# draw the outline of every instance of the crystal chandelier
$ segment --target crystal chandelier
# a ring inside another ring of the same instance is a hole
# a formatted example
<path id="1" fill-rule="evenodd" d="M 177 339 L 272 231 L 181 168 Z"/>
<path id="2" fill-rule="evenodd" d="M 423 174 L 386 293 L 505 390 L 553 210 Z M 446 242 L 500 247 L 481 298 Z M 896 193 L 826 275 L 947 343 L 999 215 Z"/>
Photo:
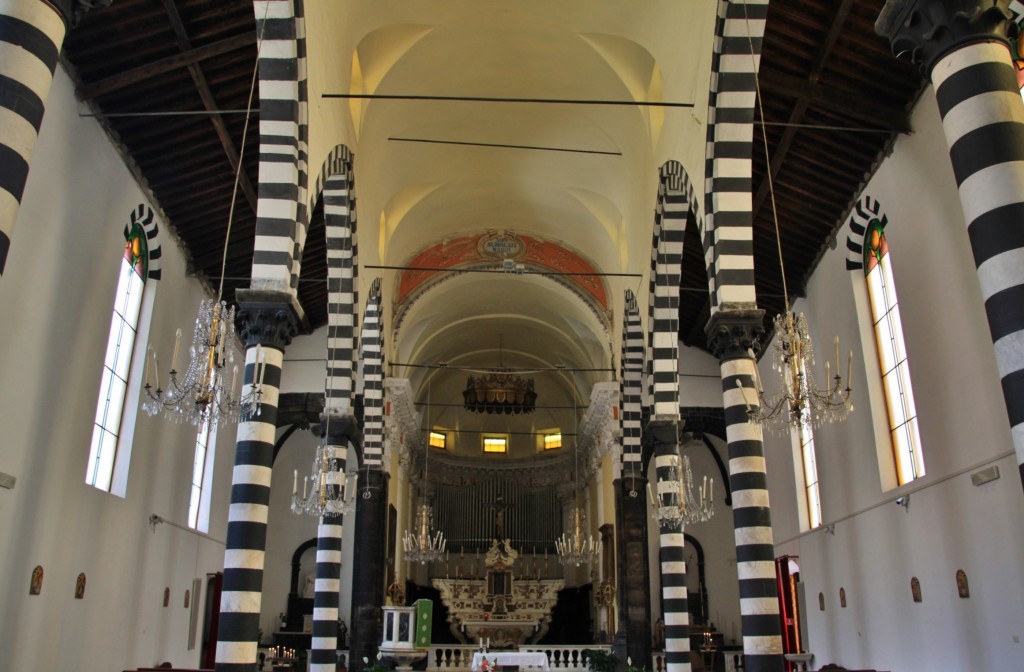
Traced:
<path id="1" fill-rule="evenodd" d="M 430 448 L 429 441 L 424 444 L 424 468 L 422 484 L 424 500 L 418 505 L 414 527 L 415 533 L 409 529 L 405 530 L 403 537 L 404 556 L 406 561 L 424 564 L 442 559 L 445 553 L 446 541 L 442 532 L 438 530 L 433 530 L 432 521 L 432 509 L 426 500 L 426 494 L 429 487 L 429 456 Z M 428 384 L 426 415 L 428 429 L 430 425 L 430 388 Z"/>
<path id="2" fill-rule="evenodd" d="M 583 531 L 583 521 L 585 517 L 581 506 L 574 505 L 571 514 L 573 528 L 571 534 L 565 532 L 555 541 L 556 549 L 560 561 L 565 567 L 574 566 L 579 567 L 580 565 L 598 561 L 601 551 L 601 541 L 594 539 L 592 535 Z"/>
<path id="3" fill-rule="evenodd" d="M 153 349 L 147 359 L 142 408 L 151 416 L 163 411 L 166 417 L 177 422 L 188 421 L 197 426 L 210 422 L 232 422 L 260 415 L 261 388 L 265 371 L 265 352 L 257 346 L 251 385 L 246 392 L 235 395 L 238 367 L 234 365 L 230 385 L 224 386 L 225 366 L 234 362 L 233 344 L 239 341 L 234 327 L 235 309 L 222 300 L 228 250 L 253 103 L 259 58 L 253 72 L 228 215 L 217 299 L 205 299 L 201 302 L 196 320 L 190 352 L 191 358 L 183 376 L 178 376 L 177 363 L 182 331 L 177 329 L 168 382 L 161 389 L 159 373 L 159 357 Z M 150 363 L 155 371 L 155 390 L 150 381 Z"/>
<path id="4" fill-rule="evenodd" d="M 354 478 L 354 474 L 348 476 L 338 470 L 337 455 L 337 447 L 329 443 L 326 433 L 317 449 L 313 462 L 310 476 L 303 478 L 302 497 L 298 492 L 298 471 L 294 471 L 293 489 L 291 505 L 292 512 L 296 514 L 308 514 L 318 518 L 327 515 L 338 515 L 351 512 L 355 506 L 355 487 L 351 487 L 350 483 Z"/>
<path id="5" fill-rule="evenodd" d="M 650 485 L 646 485 L 652 509 L 652 514 L 659 523 L 675 527 L 708 521 L 713 515 L 713 477 L 709 482 L 706 475 L 698 491 L 694 488 L 692 473 L 688 456 L 681 457 L 682 468 L 677 464 L 669 468 L 668 478 L 658 480 L 658 494 L 654 493 Z M 662 499 L 659 495 L 669 494 L 667 499 Z"/>
<path id="6" fill-rule="evenodd" d="M 568 567 L 572 565 L 578 567 L 582 564 L 587 564 L 598 561 L 601 551 L 601 539 L 595 540 L 590 533 L 584 534 L 582 522 L 585 518 L 583 507 L 575 503 L 576 492 L 579 487 L 579 473 L 578 469 L 579 445 L 574 440 L 574 473 L 573 477 L 574 499 L 571 515 L 572 525 L 572 534 L 564 532 L 555 542 L 556 551 L 563 566 Z M 573 402 L 573 435 L 577 436 L 577 414 L 576 401 L 577 397 L 575 375 L 573 374 L 572 396 Z"/>
<path id="7" fill-rule="evenodd" d="M 493 414 L 527 414 L 534 412 L 537 395 L 534 389 L 534 382 L 532 378 L 523 378 L 504 369 L 498 369 L 480 376 L 470 376 L 463 394 L 465 409 L 473 412 Z"/>
<path id="8" fill-rule="evenodd" d="M 404 556 L 407 561 L 424 564 L 442 559 L 445 553 L 446 543 L 443 533 L 432 529 L 432 509 L 427 503 L 421 503 L 417 508 L 415 535 L 408 529 L 404 532 L 403 541 Z"/>
<path id="9" fill-rule="evenodd" d="M 161 388 L 159 378 L 159 356 L 152 350 L 147 358 L 144 389 L 145 395 L 142 406 L 145 412 L 152 417 L 163 410 L 166 417 L 180 423 L 187 421 L 197 426 L 210 422 L 216 423 L 237 421 L 240 416 L 259 415 L 262 382 L 265 369 L 265 353 L 257 346 L 253 383 L 244 395 L 237 392 L 238 365 L 233 366 L 230 384 L 225 385 L 225 368 L 234 362 L 234 351 L 231 342 L 236 339 L 234 325 L 235 310 L 224 302 L 203 299 L 195 324 L 190 351 L 190 361 L 182 374 L 177 369 L 182 332 L 177 330 L 173 355 L 166 385 Z M 155 372 L 156 388 L 151 383 L 151 369 Z"/>
<path id="10" fill-rule="evenodd" d="M 835 337 L 835 375 L 830 370 L 830 363 L 826 361 L 826 387 L 818 388 L 810 371 L 814 361 L 813 346 L 806 319 L 803 314 L 795 315 L 790 307 L 772 172 L 769 168 L 766 174 L 768 184 L 784 300 L 784 311 L 774 317 L 775 342 L 773 367 L 781 376 L 781 390 L 777 393 L 766 396 L 755 364 L 756 390 L 760 406 L 754 408 L 747 399 L 747 391 L 738 379 L 737 385 L 743 393 L 749 419 L 753 423 L 764 422 L 773 428 L 820 426 L 824 422 L 844 421 L 853 408 L 850 398 L 851 389 L 850 382 L 853 352 L 848 353 L 846 384 L 840 375 L 839 338 Z M 755 80 L 762 135 L 767 165 L 771 166 L 759 83 Z"/>
<path id="11" fill-rule="evenodd" d="M 845 383 L 840 373 L 839 338 L 835 337 L 835 371 L 831 371 L 831 362 L 825 361 L 825 387 L 819 387 L 814 378 L 811 367 L 814 363 L 814 351 L 806 320 L 803 314 L 796 315 L 789 310 L 787 301 L 787 311 L 776 316 L 774 322 L 776 337 L 773 347 L 773 369 L 780 374 L 781 384 L 779 392 L 765 395 L 759 376 L 757 380 L 760 408 L 755 409 L 748 404 L 747 409 L 751 422 L 768 421 L 778 427 L 790 426 L 798 429 L 805 425 L 816 427 L 824 423 L 844 421 L 853 408 L 851 397 L 852 350 L 848 353 Z"/>

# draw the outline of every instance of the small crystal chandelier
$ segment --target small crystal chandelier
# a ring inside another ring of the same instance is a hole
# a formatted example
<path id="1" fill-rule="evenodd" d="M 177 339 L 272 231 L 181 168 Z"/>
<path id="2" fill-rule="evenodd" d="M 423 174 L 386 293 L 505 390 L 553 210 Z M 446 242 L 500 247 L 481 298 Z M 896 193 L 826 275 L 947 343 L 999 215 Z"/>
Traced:
<path id="1" fill-rule="evenodd" d="M 574 502 L 571 510 L 572 530 L 571 534 L 565 532 L 555 541 L 556 551 L 563 566 L 579 566 L 585 563 L 598 562 L 601 552 L 601 539 L 595 540 L 591 534 L 583 532 L 583 521 L 585 517 L 582 505 L 578 505 Z M 579 451 L 578 444 L 574 443 L 574 500 L 575 500 L 579 476 L 578 465 Z M 573 377 L 573 432 L 575 437 L 577 432 L 576 423 L 576 392 L 575 377 Z"/>
<path id="2" fill-rule="evenodd" d="M 424 564 L 442 559 L 445 553 L 446 545 L 446 539 L 441 531 L 433 529 L 432 508 L 426 500 L 426 494 L 429 487 L 429 457 L 430 447 L 428 442 L 424 445 L 423 500 L 418 506 L 415 521 L 415 534 L 408 529 L 404 531 L 403 540 L 404 557 L 406 561 Z M 430 389 L 428 385 L 426 415 L 428 428 L 430 415 Z"/>
<path id="3" fill-rule="evenodd" d="M 225 368 L 234 362 L 234 352 L 231 342 L 235 340 L 234 320 L 235 310 L 224 302 L 204 299 L 201 303 L 195 324 L 190 352 L 190 361 L 183 374 L 176 370 L 182 333 L 178 328 L 166 387 L 160 387 L 158 354 L 152 350 L 147 358 L 144 389 L 145 395 L 142 406 L 145 412 L 151 416 L 163 411 L 168 418 L 180 423 L 187 421 L 198 427 L 209 421 L 215 423 L 237 421 L 240 416 L 259 415 L 262 382 L 265 369 L 265 354 L 258 345 L 253 383 L 244 395 L 236 393 L 238 366 L 234 364 L 230 384 L 225 386 Z M 155 373 L 157 388 L 153 388 L 150 377 L 151 367 Z"/>
<path id="4" fill-rule="evenodd" d="M 713 515 L 713 490 L 714 478 L 709 481 L 706 475 L 698 491 L 694 488 L 692 473 L 688 456 L 682 456 L 682 469 L 677 465 L 670 467 L 668 477 L 657 481 L 659 493 L 655 494 L 649 483 L 647 488 L 652 510 L 652 514 L 659 523 L 674 527 L 704 522 L 708 521 Z M 667 503 L 658 495 L 668 493 Z"/>
<path id="5" fill-rule="evenodd" d="M 581 506 L 573 505 L 571 514 L 573 529 L 571 534 L 564 533 L 555 542 L 557 552 L 562 565 L 567 567 L 571 565 L 576 567 L 598 561 L 601 553 L 601 540 L 595 540 L 591 534 L 584 534 L 582 523 L 585 517 Z"/>
<path id="6" fill-rule="evenodd" d="M 337 515 L 351 512 L 355 506 L 355 488 L 349 485 L 355 474 L 346 475 L 338 470 L 336 446 L 329 443 L 326 433 L 317 449 L 312 465 L 311 476 L 303 478 L 302 497 L 298 492 L 298 471 L 294 471 L 293 489 L 291 505 L 292 512 L 296 514 L 308 514 L 318 518 L 328 515 Z"/>
<path id="7" fill-rule="evenodd" d="M 404 556 L 406 561 L 424 564 L 442 559 L 445 553 L 446 543 L 443 533 L 432 529 L 432 509 L 428 504 L 422 503 L 417 507 L 416 524 L 416 533 L 414 534 L 407 529 L 404 534 L 403 539 Z"/>

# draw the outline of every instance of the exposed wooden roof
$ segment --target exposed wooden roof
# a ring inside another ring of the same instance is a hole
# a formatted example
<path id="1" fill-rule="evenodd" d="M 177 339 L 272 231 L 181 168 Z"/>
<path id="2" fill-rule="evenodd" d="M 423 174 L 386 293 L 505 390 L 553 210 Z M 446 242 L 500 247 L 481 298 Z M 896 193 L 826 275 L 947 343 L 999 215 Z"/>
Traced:
<path id="1" fill-rule="evenodd" d="M 105 123 L 123 144 L 175 230 L 188 249 L 192 269 L 217 287 L 235 169 L 242 148 L 243 127 L 256 54 L 253 6 L 250 0 L 118 0 L 108 8 L 91 11 L 65 42 L 65 53 L 80 81 L 79 94 L 106 115 Z M 909 64 L 896 61 L 872 27 L 883 0 L 772 0 L 765 38 L 760 81 L 789 292 L 798 296 L 836 227 L 894 134 L 909 131 L 908 110 L 920 89 L 920 77 Z M 755 131 L 754 166 L 755 258 L 758 301 L 771 315 L 782 308 L 781 286 L 762 132 Z M 248 286 L 254 236 L 258 140 L 255 116 L 245 141 L 243 165 L 227 257 L 225 297 L 232 300 L 234 288 Z M 708 313 L 707 284 L 699 242 L 691 225 L 685 250 L 680 336 L 685 343 L 703 348 Z M 303 263 L 300 297 L 312 328 L 326 323 L 325 265 L 321 216 L 314 212 Z M 202 112 L 179 116 L 118 116 L 128 113 Z"/>

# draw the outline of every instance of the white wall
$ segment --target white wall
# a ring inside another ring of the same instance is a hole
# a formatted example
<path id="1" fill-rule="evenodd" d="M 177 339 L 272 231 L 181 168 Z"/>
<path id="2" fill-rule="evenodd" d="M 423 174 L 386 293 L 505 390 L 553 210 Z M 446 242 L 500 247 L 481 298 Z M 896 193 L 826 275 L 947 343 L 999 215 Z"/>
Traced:
<path id="1" fill-rule="evenodd" d="M 0 344 L 0 470 L 18 478 L 14 490 L 0 490 L 0 658 L 3 669 L 67 669 L 104 672 L 170 661 L 177 666 L 198 667 L 200 649 L 186 650 L 189 612 L 182 604 L 193 579 L 221 569 L 235 428 L 223 426 L 217 440 L 209 537 L 162 525 L 150 530 L 147 520 L 153 512 L 179 525 L 186 522 L 194 454 L 195 429 L 139 413 L 125 498 L 86 486 L 84 478 L 125 225 L 133 208 L 147 200 L 96 122 L 79 116 L 71 82 L 58 67 L 12 242 L 11 255 L 0 283 L 0 305 L 5 332 Z M 163 279 L 159 282 L 149 341 L 163 353 L 171 352 L 176 327 L 188 328 L 205 293 L 200 284 L 185 277 L 183 257 L 161 221 Z M 37 564 L 45 569 L 42 595 L 29 596 L 30 574 Z M 80 571 L 88 576 L 84 600 L 73 599 L 75 580 Z M 171 588 L 170 607 L 162 607 L 163 588 Z"/>
<path id="2" fill-rule="evenodd" d="M 904 672 L 924 670 L 1019 669 L 1024 650 L 1018 639 L 1024 635 L 1024 545 L 1020 517 L 1024 503 L 979 286 L 933 94 L 927 92 L 913 113 L 914 135 L 901 137 L 864 192 L 879 201 L 889 220 L 888 235 L 928 475 L 906 486 L 883 492 L 873 423 L 887 423 L 884 407 L 871 408 L 865 384 L 868 375 L 878 378 L 872 343 L 864 346 L 854 304 L 853 282 L 863 282 L 862 272 L 845 271 L 845 228 L 837 249 L 826 254 L 795 310 L 806 311 L 819 352 L 828 353 L 834 333 L 854 352 L 854 412 L 845 423 L 821 427 L 815 435 L 825 525 L 835 522 L 834 537 L 820 529 L 801 535 L 797 511 L 797 479 L 788 437 L 765 437 L 776 554 L 798 555 L 807 594 L 809 644 L 817 666 L 829 663 Z M 1000 480 L 974 488 L 969 475 L 988 464 L 999 466 Z M 972 597 L 959 599 L 955 582 L 956 569 L 967 571 Z M 923 603 L 913 603 L 909 584 L 913 575 L 922 582 Z M 775 379 L 767 356 L 759 367 L 767 390 Z M 908 511 L 892 502 L 907 492 L 912 493 Z M 849 606 L 839 608 L 839 587 L 845 588 Z M 818 592 L 825 595 L 825 612 L 818 609 Z"/>

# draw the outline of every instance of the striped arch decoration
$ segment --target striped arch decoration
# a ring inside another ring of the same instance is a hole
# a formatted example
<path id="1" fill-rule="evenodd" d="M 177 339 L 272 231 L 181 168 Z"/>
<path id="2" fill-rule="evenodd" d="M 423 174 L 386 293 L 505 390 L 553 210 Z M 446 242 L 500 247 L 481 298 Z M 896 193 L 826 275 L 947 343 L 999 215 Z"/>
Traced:
<path id="1" fill-rule="evenodd" d="M 4 0 L 0 5 L 0 46 L 5 57 L 0 59 L 0 79 L 3 83 L 4 95 L 0 97 L 0 205 L 0 276 L 3 273 L 22 196 L 28 176 L 31 158 L 42 121 L 56 65 L 67 27 L 64 19 L 52 3 L 46 2 L 13 2 Z"/>
<path id="2" fill-rule="evenodd" d="M 153 209 L 144 204 L 140 204 L 131 212 L 129 223 L 125 225 L 124 232 L 126 240 L 130 237 L 132 228 L 137 224 L 145 231 L 148 251 L 147 281 L 159 281 L 161 277 L 160 260 L 162 256 L 159 241 L 159 229 Z"/>
<path id="3" fill-rule="evenodd" d="M 347 147 L 339 145 L 330 153 L 316 182 L 315 194 L 323 192 L 328 284 L 328 333 L 327 374 L 325 384 L 325 404 L 327 439 L 335 446 L 336 466 L 340 482 L 344 483 L 349 439 L 346 431 L 333 431 L 347 425 L 344 416 L 351 415 L 355 380 L 355 336 L 357 305 L 355 298 L 355 269 L 353 265 L 352 243 L 355 224 L 354 182 L 352 168 L 352 156 Z M 318 528 L 316 572 L 310 665 L 311 672 L 335 672 L 337 661 L 337 632 L 343 527 L 343 515 L 322 515 Z"/>
<path id="4" fill-rule="evenodd" d="M 846 269 L 851 271 L 863 269 L 864 259 L 863 255 L 865 234 L 871 222 L 878 219 L 883 229 L 887 223 L 887 216 L 881 212 L 879 201 L 866 196 L 857 202 L 849 222 L 849 232 L 846 245 L 847 249 Z"/>
<path id="5" fill-rule="evenodd" d="M 679 294 L 684 238 L 687 219 L 692 208 L 696 216 L 698 211 L 693 190 L 684 168 L 677 161 L 669 161 L 662 168 L 653 232 L 650 283 L 647 362 L 649 391 L 653 407 L 652 418 L 678 418 L 679 411 L 678 344 L 678 326 Z"/>
<path id="6" fill-rule="evenodd" d="M 622 345 L 622 353 L 620 361 L 620 402 L 621 406 L 619 418 L 622 440 L 622 460 L 618 467 L 620 479 L 624 474 L 642 474 L 642 381 L 644 353 L 643 333 L 635 295 L 628 288 L 625 293 Z"/>
<path id="7" fill-rule="evenodd" d="M 752 147 L 757 68 L 759 63 L 769 0 L 719 0 L 710 83 L 705 178 L 706 228 L 702 236 L 710 275 L 711 309 L 713 314 L 725 304 L 752 309 L 756 303 L 754 280 L 752 215 Z"/>
<path id="8" fill-rule="evenodd" d="M 371 287 L 361 331 L 360 344 L 361 360 L 363 364 L 363 433 L 361 462 L 369 469 L 381 469 L 383 461 L 383 437 L 384 433 L 383 410 L 383 337 L 381 283 L 380 278 L 376 278 Z"/>
<path id="9" fill-rule="evenodd" d="M 351 415 L 355 381 L 355 362 L 357 331 L 357 289 L 358 271 L 354 262 L 354 242 L 356 226 L 356 206 L 354 193 L 353 156 L 346 146 L 338 145 L 331 153 L 316 183 L 316 192 L 323 194 L 324 206 L 329 304 L 328 309 L 328 364 L 325 411 L 334 414 Z"/>
<path id="10" fill-rule="evenodd" d="M 254 0 L 254 9 L 259 41 L 260 145 L 257 216 L 252 275 L 252 288 L 296 292 L 299 273 L 299 260 L 307 229 L 307 104 L 306 55 L 303 0 Z"/>

